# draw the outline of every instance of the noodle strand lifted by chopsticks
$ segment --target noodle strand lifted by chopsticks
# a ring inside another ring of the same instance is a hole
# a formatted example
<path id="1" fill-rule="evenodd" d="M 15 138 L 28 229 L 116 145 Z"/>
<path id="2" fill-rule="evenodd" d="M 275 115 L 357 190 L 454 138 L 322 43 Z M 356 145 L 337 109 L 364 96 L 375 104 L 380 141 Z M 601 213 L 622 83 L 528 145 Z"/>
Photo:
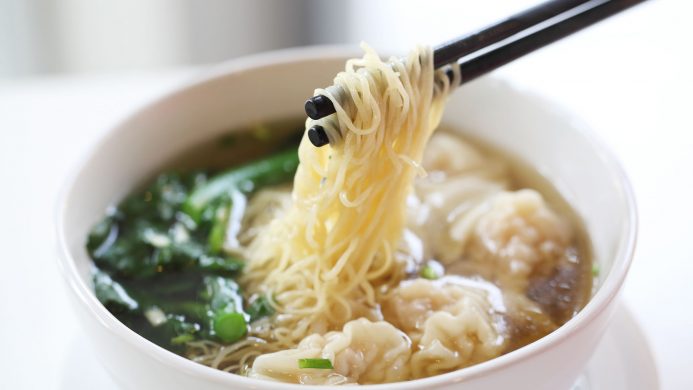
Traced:
<path id="1" fill-rule="evenodd" d="M 300 164 L 294 180 L 293 203 L 286 212 L 260 232 L 248 248 L 248 262 L 242 282 L 250 293 L 263 293 L 271 295 L 279 315 L 274 320 L 270 341 L 286 345 L 295 344 L 308 335 L 341 328 L 346 322 L 359 317 L 379 319 L 381 315 L 377 307 L 377 295 L 398 284 L 404 275 L 403 267 L 393 256 L 405 228 L 406 199 L 412 187 L 427 141 L 438 124 L 452 84 L 443 70 L 434 71 L 431 48 L 419 47 L 404 60 L 395 58 L 383 62 L 369 46 L 363 45 L 365 57 L 348 61 L 345 70 L 336 76 L 333 87 L 314 91 L 328 97 L 336 108 L 336 117 L 307 121 L 306 128 L 319 124 L 325 128 L 331 141 L 330 146 L 315 148 L 305 135 L 299 147 Z"/>

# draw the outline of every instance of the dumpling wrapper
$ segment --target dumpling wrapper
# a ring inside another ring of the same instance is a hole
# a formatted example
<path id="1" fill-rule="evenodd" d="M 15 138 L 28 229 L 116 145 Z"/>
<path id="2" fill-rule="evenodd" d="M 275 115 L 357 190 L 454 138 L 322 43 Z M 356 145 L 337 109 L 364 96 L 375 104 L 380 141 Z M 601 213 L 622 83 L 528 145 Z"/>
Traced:
<path id="1" fill-rule="evenodd" d="M 407 333 L 413 339 L 415 351 L 412 355 L 410 365 L 413 378 L 420 378 L 439 374 L 468 366 L 501 355 L 505 341 L 498 329 L 503 320 L 502 315 L 505 311 L 502 294 L 494 285 L 480 281 L 457 277 L 446 277 L 435 281 L 419 279 L 404 282 L 392 292 L 383 304 L 383 311 L 386 319 Z"/>
<path id="2" fill-rule="evenodd" d="M 255 361 L 248 376 L 254 377 L 303 384 L 385 383 L 405 380 L 409 378 L 409 368 L 408 364 L 411 354 L 411 340 L 402 332 L 387 322 L 373 322 L 362 318 L 346 323 L 342 331 L 331 331 L 324 335 L 314 334 L 307 337 L 300 342 L 297 348 L 261 355 Z M 321 358 L 331 360 L 334 369 L 299 369 L 298 359 Z"/>

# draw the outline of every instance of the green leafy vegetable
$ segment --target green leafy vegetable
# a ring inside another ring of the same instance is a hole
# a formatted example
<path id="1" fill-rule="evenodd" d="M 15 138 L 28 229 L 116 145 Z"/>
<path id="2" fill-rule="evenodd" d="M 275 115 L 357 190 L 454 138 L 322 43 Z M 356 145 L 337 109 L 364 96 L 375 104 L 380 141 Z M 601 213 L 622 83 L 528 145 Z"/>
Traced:
<path id="1" fill-rule="evenodd" d="M 212 315 L 213 333 L 223 341 L 229 343 L 237 340 L 246 335 L 247 329 L 247 314 L 243 313 L 242 308 L 242 297 L 240 294 L 238 285 L 233 281 L 229 279 L 220 277 L 207 277 L 205 280 L 206 290 L 202 295 L 209 300 L 209 305 Z"/>
<path id="2" fill-rule="evenodd" d="M 315 358 L 309 358 L 307 359 L 298 359 L 298 365 L 300 369 L 305 369 L 309 368 L 316 369 L 333 369 L 333 365 L 329 359 Z"/>
<path id="3" fill-rule="evenodd" d="M 246 195 L 264 186 L 284 182 L 292 177 L 298 163 L 297 150 L 290 150 L 224 172 L 211 178 L 204 171 L 189 174 L 165 173 L 157 177 L 151 185 L 125 199 L 116 207 L 109 209 L 104 219 L 94 226 L 87 239 L 86 247 L 98 269 L 93 275 L 94 289 L 97 297 L 107 309 L 128 326 L 156 344 L 175 352 L 184 353 L 187 343 L 200 339 L 213 339 L 225 343 L 232 343 L 246 336 L 249 322 L 274 314 L 272 307 L 264 297 L 253 300 L 245 312 L 243 296 L 238 285 L 233 279 L 245 264 L 242 259 L 222 253 L 229 216 L 232 210 L 230 191 L 236 190 Z"/>
<path id="4" fill-rule="evenodd" d="M 210 252 L 214 254 L 221 252 L 223 246 L 231 208 L 231 203 L 229 200 L 225 199 L 220 206 L 216 208 L 212 221 L 212 227 L 208 239 L 208 247 Z"/>
<path id="5" fill-rule="evenodd" d="M 116 282 L 107 274 L 98 270 L 93 276 L 95 294 L 99 301 L 111 311 L 116 312 L 133 311 L 139 309 L 139 305 L 137 301 L 130 296 L 123 286 Z"/>
<path id="6" fill-rule="evenodd" d="M 270 316 L 274 314 L 274 309 L 270 304 L 268 298 L 264 296 L 261 296 L 256 299 L 250 303 L 246 310 L 247 313 L 250 317 L 250 322 L 254 321 L 258 319 Z"/>
<path id="7" fill-rule="evenodd" d="M 241 269 L 245 263 L 241 260 L 229 257 L 201 255 L 197 260 L 199 269 L 223 275 L 232 274 Z"/>
<path id="8" fill-rule="evenodd" d="M 290 149 L 266 158 L 255 161 L 236 168 L 231 169 L 216 176 L 203 185 L 193 191 L 183 206 L 183 210 L 191 216 L 193 220 L 199 221 L 205 208 L 216 199 L 228 194 L 234 189 L 246 194 L 253 192 L 262 187 L 284 182 L 292 178 L 298 165 L 298 157 L 296 149 Z"/>
<path id="9" fill-rule="evenodd" d="M 166 322 L 156 327 L 151 327 L 146 333 L 149 339 L 166 348 L 176 351 L 181 351 L 185 343 L 195 340 L 197 335 L 202 333 L 202 326 L 198 323 L 188 319 L 184 315 L 168 314 Z"/>

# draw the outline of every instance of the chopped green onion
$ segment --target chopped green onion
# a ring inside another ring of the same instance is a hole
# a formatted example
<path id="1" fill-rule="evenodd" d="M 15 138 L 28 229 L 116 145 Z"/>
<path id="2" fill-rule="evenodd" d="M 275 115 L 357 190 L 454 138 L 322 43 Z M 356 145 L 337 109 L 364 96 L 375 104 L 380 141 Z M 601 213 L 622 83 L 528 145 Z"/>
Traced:
<path id="1" fill-rule="evenodd" d="M 429 280 L 435 280 L 439 278 L 440 276 L 436 270 L 432 267 L 430 265 L 426 265 L 421 269 L 420 273 L 421 277 L 422 277 Z"/>
<path id="2" fill-rule="evenodd" d="M 196 337 L 191 334 L 182 334 L 171 339 L 171 344 L 176 345 L 181 345 L 194 340 L 195 338 Z"/>
<path id="3" fill-rule="evenodd" d="M 230 211 L 231 205 L 229 201 L 226 201 L 223 205 L 217 208 L 214 213 L 213 220 L 213 225 L 208 237 L 208 244 L 209 252 L 213 254 L 219 254 L 223 248 Z"/>
<path id="4" fill-rule="evenodd" d="M 600 273 L 600 270 L 599 265 L 595 264 L 593 264 L 591 270 L 591 274 L 592 272 L 593 277 L 598 277 Z"/>
<path id="5" fill-rule="evenodd" d="M 329 359 L 313 358 L 309 358 L 305 359 L 298 359 L 298 365 L 300 369 L 312 368 L 315 369 L 333 369 L 333 365 Z"/>
<path id="6" fill-rule="evenodd" d="M 223 342 L 230 343 L 236 341 L 245 336 L 247 329 L 247 324 L 245 318 L 241 313 L 233 312 L 229 313 L 222 313 L 215 316 L 213 324 L 213 327 L 216 334 Z"/>

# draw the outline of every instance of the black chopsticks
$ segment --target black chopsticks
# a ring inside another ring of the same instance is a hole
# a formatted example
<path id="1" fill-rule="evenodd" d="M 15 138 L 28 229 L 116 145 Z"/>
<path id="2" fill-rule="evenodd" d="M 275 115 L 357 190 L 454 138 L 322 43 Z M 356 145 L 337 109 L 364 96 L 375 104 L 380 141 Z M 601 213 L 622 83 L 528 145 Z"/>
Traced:
<path id="1" fill-rule="evenodd" d="M 504 20 L 475 32 L 444 43 L 434 48 L 434 68 L 438 68 L 453 62 L 476 51 L 497 43 L 538 24 L 593 0 L 551 0 L 543 3 L 514 15 Z M 313 119 L 319 119 L 335 112 L 332 102 L 321 94 L 307 100 L 305 104 L 306 114 Z"/>
<path id="2" fill-rule="evenodd" d="M 434 68 L 439 68 L 450 63 L 454 62 L 467 55 L 501 41 L 561 14 L 593 0 L 555 0 L 545 2 L 511 16 L 506 19 L 471 34 L 459 37 L 434 48 Z"/>
<path id="3" fill-rule="evenodd" d="M 434 49 L 434 66 L 437 68 L 462 59 L 459 64 L 463 83 L 467 82 L 547 45 L 646 0 L 552 0 L 519 13 L 494 25 L 439 46 Z M 319 119 L 335 112 L 332 102 L 321 94 L 307 100 L 305 106 L 306 114 L 313 119 Z M 328 140 L 323 128 L 319 126 L 314 126 L 307 132 L 311 142 L 318 147 L 326 145 Z"/>

